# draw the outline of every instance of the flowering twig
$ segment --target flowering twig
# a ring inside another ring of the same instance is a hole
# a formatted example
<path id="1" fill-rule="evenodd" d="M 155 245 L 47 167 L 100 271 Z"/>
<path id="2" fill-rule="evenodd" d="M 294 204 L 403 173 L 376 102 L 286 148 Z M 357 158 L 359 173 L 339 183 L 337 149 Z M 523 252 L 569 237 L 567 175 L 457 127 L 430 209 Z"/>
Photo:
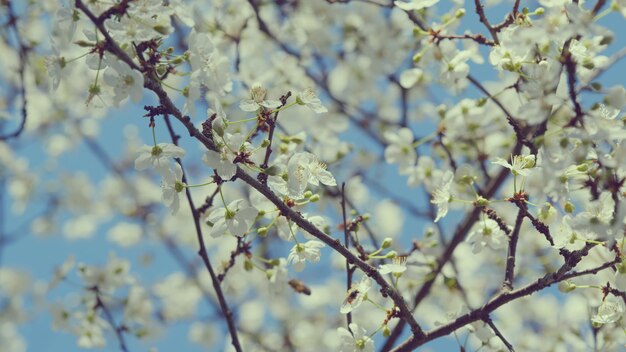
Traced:
<path id="1" fill-rule="evenodd" d="M 450 260 L 455 249 L 464 239 L 476 221 L 478 220 L 481 209 L 477 207 L 468 213 L 457 227 L 451 240 L 437 259 L 437 264 L 434 270 L 428 275 L 429 279 L 420 288 L 414 297 L 413 304 L 413 309 L 416 309 L 419 304 L 428 296 L 436 279 L 441 272 L 445 264 Z M 502 169 L 496 177 L 492 178 L 486 187 L 483 196 L 487 199 L 491 198 L 510 174 L 507 169 Z M 402 333 L 404 326 L 404 321 L 400 321 L 394 328 L 383 346 L 381 350 L 386 351 L 390 350 Z M 519 153 L 523 145 L 518 141 L 513 149 L 512 154 L 515 155 Z"/>
<path id="2" fill-rule="evenodd" d="M 474 0 L 475 8 L 475 10 L 479 17 L 481 23 L 483 23 L 490 33 L 492 37 L 495 44 L 499 44 L 498 33 L 490 23 L 484 12 L 484 7 L 480 0 Z"/>
<path id="3" fill-rule="evenodd" d="M 20 82 L 19 94 L 21 97 L 21 120 L 16 130 L 10 133 L 4 135 L 0 135 L 0 140 L 6 140 L 17 137 L 23 132 L 26 122 L 28 113 L 27 112 L 27 101 L 25 87 L 25 67 L 28 61 L 27 55 L 31 48 L 25 44 L 22 39 L 17 24 L 18 19 L 14 12 L 12 4 L 10 0 L 6 0 L 2 2 L 6 10 L 8 17 L 5 27 L 10 27 L 13 31 L 17 43 L 19 55 L 18 74 L 19 74 Z"/>
<path id="4" fill-rule="evenodd" d="M 506 260 L 505 277 L 502 286 L 503 289 L 509 291 L 513 289 L 513 281 L 515 268 L 516 252 L 519 236 L 524 217 L 524 214 L 522 210 L 520 210 L 517 215 L 515 223 L 513 230 L 510 235 L 507 256 Z"/>
<path id="5" fill-rule="evenodd" d="M 583 257 L 587 255 L 589 251 L 594 245 L 587 245 L 579 250 L 572 252 L 566 261 L 557 271 L 546 274 L 534 282 L 516 290 L 510 291 L 502 291 L 490 300 L 484 305 L 465 314 L 446 324 L 440 326 L 430 331 L 426 332 L 423 338 L 410 337 L 396 348 L 393 352 L 413 351 L 416 348 L 428 342 L 440 337 L 445 336 L 462 327 L 468 324 L 482 319 L 500 307 L 514 300 L 530 295 L 554 284 L 563 281 L 568 277 L 567 273 L 577 265 Z"/>
<path id="6" fill-rule="evenodd" d="M 96 300 L 95 309 L 101 309 L 104 314 L 105 319 L 109 324 L 114 332 L 119 344 L 120 350 L 124 352 L 128 352 L 128 348 L 126 344 L 123 332 L 126 328 L 123 326 L 117 326 L 112 313 L 104 303 L 101 298 L 99 289 L 97 286 L 92 288 L 92 290 L 95 294 Z"/>
<path id="7" fill-rule="evenodd" d="M 342 183 L 341 190 L 341 201 L 342 215 L 344 235 L 344 245 L 346 248 L 350 248 L 350 238 L 348 226 L 347 222 L 346 209 L 345 187 L 345 183 Z M 353 270 L 350 266 L 350 262 L 346 259 L 346 291 L 350 290 L 352 286 L 352 282 Z M 352 316 L 351 312 L 346 313 L 347 327 L 350 331 L 350 325 L 352 322 Z"/>
<path id="8" fill-rule="evenodd" d="M 487 323 L 496 335 L 508 349 L 510 352 L 514 352 L 515 351 L 511 343 L 505 338 L 501 332 L 493 322 L 492 318 L 488 316 L 482 319 L 482 320 Z"/>

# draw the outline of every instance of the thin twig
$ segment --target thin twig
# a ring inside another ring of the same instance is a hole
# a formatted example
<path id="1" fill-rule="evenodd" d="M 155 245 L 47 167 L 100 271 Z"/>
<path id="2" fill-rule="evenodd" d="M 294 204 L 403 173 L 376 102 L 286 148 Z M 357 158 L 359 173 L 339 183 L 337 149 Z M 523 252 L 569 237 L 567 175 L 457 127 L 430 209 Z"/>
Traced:
<path id="1" fill-rule="evenodd" d="M 480 0 L 474 0 L 475 8 L 475 10 L 479 17 L 481 23 L 483 23 L 491 35 L 495 44 L 499 44 L 498 33 L 490 23 L 484 12 L 484 7 Z"/>
<path id="2" fill-rule="evenodd" d="M 211 278 L 212 283 L 231 336 L 231 341 L 234 348 L 237 352 L 243 351 L 239 341 L 237 330 L 232 312 L 227 303 L 220 285 L 220 281 L 214 271 L 207 252 L 200 224 L 200 215 L 194 204 L 189 187 L 185 187 L 185 192 L 195 227 L 199 249 L 198 254 L 201 258 Z M 164 120 L 167 126 L 168 131 L 173 142 L 176 144 L 177 136 L 170 121 L 169 116 L 165 115 Z M 183 171 L 182 182 L 187 184 L 186 174 L 183 167 L 181 160 L 177 158 L 176 161 L 180 166 Z"/>
<path id="3" fill-rule="evenodd" d="M 345 185 L 345 182 L 344 182 L 341 187 L 341 203 L 343 224 L 344 236 L 344 245 L 346 248 L 350 248 L 350 237 L 348 227 L 346 211 Z M 350 266 L 350 262 L 346 259 L 346 284 L 347 288 L 346 291 L 350 291 L 352 284 L 352 277 L 353 271 Z M 352 316 L 350 311 L 346 315 L 346 319 L 348 330 L 350 330 L 350 325 L 352 321 Z"/>
<path id="4" fill-rule="evenodd" d="M 30 51 L 30 47 L 23 42 L 17 24 L 18 19 L 14 11 L 10 0 L 5 0 L 3 2 L 7 12 L 8 20 L 6 25 L 12 28 L 16 39 L 19 55 L 19 59 L 18 74 L 20 78 L 20 85 L 19 92 L 22 101 L 22 105 L 20 110 L 21 114 L 21 120 L 16 130 L 10 133 L 4 135 L 0 135 L 0 140 L 6 140 L 18 137 L 24 130 L 28 114 L 27 111 L 27 101 L 25 89 L 26 82 L 25 81 L 25 67 L 28 62 L 28 52 Z"/>
<path id="5" fill-rule="evenodd" d="M 596 245 L 588 244 L 581 249 L 570 253 L 564 264 L 555 272 L 548 273 L 534 282 L 527 285 L 519 289 L 511 291 L 502 291 L 481 307 L 473 310 L 463 315 L 458 317 L 453 321 L 438 327 L 426 333 L 422 338 L 411 336 L 405 341 L 392 351 L 395 352 L 413 351 L 418 347 L 432 340 L 445 336 L 466 325 L 484 318 L 500 307 L 514 300 L 530 295 L 559 282 L 563 281 L 567 277 L 566 274 L 578 264 L 589 252 L 589 250 Z"/>
<path id="6" fill-rule="evenodd" d="M 513 289 L 513 283 L 515 267 L 516 254 L 516 250 L 520 232 L 524 217 L 524 213 L 520 210 L 517 215 L 515 223 L 514 228 L 509 238 L 508 252 L 506 260 L 505 277 L 502 286 L 503 289 L 509 291 Z"/>
<path id="7" fill-rule="evenodd" d="M 413 306 L 414 311 L 419 305 L 429 294 L 437 278 L 443 269 L 444 265 L 450 260 L 457 246 L 461 243 L 478 219 L 482 210 L 477 207 L 470 211 L 457 227 L 451 240 L 437 259 L 437 263 L 435 269 L 426 277 L 430 278 L 422 285 L 414 297 Z M 497 176 L 491 179 L 489 184 L 485 187 L 485 193 L 481 195 L 489 200 L 492 197 L 510 174 L 509 170 L 503 168 Z M 392 330 L 391 334 L 380 351 L 389 351 L 401 335 L 405 326 L 405 322 L 401 320 Z M 521 151 L 522 144 L 518 141 L 511 152 L 515 155 Z"/>
<path id="8" fill-rule="evenodd" d="M 117 326 L 112 313 L 104 303 L 101 298 L 99 289 L 97 286 L 92 289 L 96 296 L 96 303 L 95 308 L 103 311 L 105 319 L 109 324 L 114 332 L 118 342 L 121 351 L 128 352 L 128 349 L 123 332 L 125 328 L 121 326 Z"/>
<path id="9" fill-rule="evenodd" d="M 507 348 L 510 352 L 515 352 L 515 351 L 512 345 L 503 335 L 497 327 L 489 316 L 485 317 L 487 318 L 483 318 L 483 321 L 487 323 L 496 335 L 502 342 Z"/>

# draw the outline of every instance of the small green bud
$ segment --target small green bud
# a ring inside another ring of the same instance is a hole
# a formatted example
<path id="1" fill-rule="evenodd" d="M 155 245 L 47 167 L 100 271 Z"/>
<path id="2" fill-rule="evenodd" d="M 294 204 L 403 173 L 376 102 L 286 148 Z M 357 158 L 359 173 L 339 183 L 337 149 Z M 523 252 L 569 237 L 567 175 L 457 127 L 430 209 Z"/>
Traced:
<path id="1" fill-rule="evenodd" d="M 303 195 L 307 200 L 309 198 L 314 194 L 310 191 L 306 191 Z"/>
<path id="2" fill-rule="evenodd" d="M 290 138 L 291 142 L 298 144 L 300 144 L 304 142 L 304 141 L 301 137 L 296 135 L 297 136 L 293 136 Z"/>
<path id="3" fill-rule="evenodd" d="M 388 326 L 386 324 L 383 329 L 383 336 L 387 338 L 388 337 L 391 335 L 391 332 Z"/>
<path id="4" fill-rule="evenodd" d="M 270 176 L 274 176 L 278 175 L 280 171 L 280 167 L 277 166 L 277 165 L 273 165 L 268 168 L 264 170 L 264 173 Z"/>
<path id="5" fill-rule="evenodd" d="M 259 227 L 257 230 L 257 234 L 258 232 L 259 236 L 264 237 L 267 235 L 268 229 L 267 227 Z"/>
<path id="6" fill-rule="evenodd" d="M 101 90 L 100 85 L 93 83 L 95 84 L 90 85 L 90 86 L 88 91 L 91 96 L 100 94 Z"/>
<path id="7" fill-rule="evenodd" d="M 221 123 L 217 124 L 214 123 L 212 126 L 214 132 L 219 136 L 224 136 L 225 130 L 224 132 L 224 127 Z"/>
<path id="8" fill-rule="evenodd" d="M 456 11 L 455 16 L 458 19 L 464 17 L 466 12 L 465 9 L 460 9 Z"/>
<path id="9" fill-rule="evenodd" d="M 457 281 L 455 278 L 445 277 L 444 278 L 444 284 L 447 288 L 452 289 L 453 289 L 457 287 Z"/>
<path id="10" fill-rule="evenodd" d="M 160 34 L 164 35 L 168 35 L 169 34 L 168 27 L 163 26 L 159 25 L 157 25 L 153 27 L 154 30 Z"/>
<path id="11" fill-rule="evenodd" d="M 397 252 L 393 250 L 389 252 L 385 255 L 386 260 L 387 259 L 392 259 L 396 257 L 397 257 Z"/>
<path id="12" fill-rule="evenodd" d="M 613 39 L 613 37 L 609 35 L 605 36 L 604 36 L 600 42 L 600 45 L 608 45 L 612 43 Z"/>
<path id="13" fill-rule="evenodd" d="M 386 237 L 383 241 L 381 247 L 381 248 L 385 249 L 390 247 L 392 243 L 392 238 L 388 237 Z"/>
<path id="14" fill-rule="evenodd" d="M 310 203 L 311 202 L 315 202 L 319 201 L 320 197 L 318 194 L 315 194 L 313 195 L 309 198 Z"/>
<path id="15" fill-rule="evenodd" d="M 564 208 L 565 212 L 570 214 L 574 212 L 575 211 L 575 207 L 574 204 L 569 201 L 567 201 L 564 206 Z"/>
<path id="16" fill-rule="evenodd" d="M 558 283 L 558 287 L 559 291 L 564 293 L 568 293 L 575 290 L 577 288 L 576 285 L 569 281 L 562 281 Z"/>
<path id="17" fill-rule="evenodd" d="M 481 107 L 485 105 L 487 101 L 487 98 L 482 97 L 482 98 L 477 99 L 476 101 L 476 105 L 477 107 Z"/>
<path id="18" fill-rule="evenodd" d="M 77 41 L 73 43 L 81 47 L 90 48 L 95 46 L 95 44 L 91 42 L 80 40 Z"/>
<path id="19" fill-rule="evenodd" d="M 582 163 L 584 164 L 577 165 L 576 170 L 582 172 L 587 172 L 588 170 L 589 169 L 587 164 L 586 163 Z"/>
<path id="20" fill-rule="evenodd" d="M 477 206 L 482 207 L 488 206 L 490 202 L 489 200 L 481 196 L 478 196 L 475 202 Z"/>
<path id="21" fill-rule="evenodd" d="M 587 59 L 586 61 L 585 59 L 582 66 L 587 69 L 591 69 L 595 68 L 595 65 L 591 60 Z"/>
<path id="22" fill-rule="evenodd" d="M 254 269 L 254 267 L 253 263 L 249 260 L 245 260 L 244 263 L 244 268 L 246 271 L 250 271 Z"/>
<path id="23" fill-rule="evenodd" d="M 177 193 L 179 193 L 185 189 L 186 188 L 186 184 L 180 181 L 176 181 L 175 184 L 174 188 Z"/>
<path id="24" fill-rule="evenodd" d="M 600 83 L 596 82 L 595 82 L 591 84 L 591 86 L 594 90 L 598 91 L 602 90 L 602 85 Z"/>
<path id="25" fill-rule="evenodd" d="M 265 148 L 270 145 L 270 140 L 268 139 L 264 139 L 261 144 L 261 147 L 264 148 Z"/>
<path id="26" fill-rule="evenodd" d="M 272 266 L 276 266 L 280 265 L 280 260 L 275 258 L 276 259 L 272 259 L 270 262 L 270 263 Z"/>
<path id="27" fill-rule="evenodd" d="M 545 9 L 542 7 L 540 7 L 536 9 L 535 12 L 536 15 L 543 15 L 545 13 Z"/>
<path id="28" fill-rule="evenodd" d="M 412 59 L 413 63 L 414 63 L 416 64 L 420 62 L 423 56 L 423 53 L 419 52 L 421 53 L 416 53 L 413 57 Z"/>

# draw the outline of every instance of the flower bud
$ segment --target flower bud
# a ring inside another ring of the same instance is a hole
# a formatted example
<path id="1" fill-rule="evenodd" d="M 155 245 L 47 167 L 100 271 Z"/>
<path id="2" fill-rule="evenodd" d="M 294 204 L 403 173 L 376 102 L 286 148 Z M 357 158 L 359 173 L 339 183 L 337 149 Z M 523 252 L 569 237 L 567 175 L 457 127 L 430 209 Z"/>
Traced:
<path id="1" fill-rule="evenodd" d="M 576 289 L 576 285 L 572 283 L 569 281 L 562 281 L 558 283 L 558 290 L 564 293 L 568 293 Z"/>
<path id="2" fill-rule="evenodd" d="M 489 205 L 489 200 L 479 195 L 475 201 L 476 205 L 480 207 L 484 207 Z"/>
<path id="3" fill-rule="evenodd" d="M 275 176 L 279 174 L 281 170 L 279 169 L 281 168 L 276 165 L 273 165 L 268 168 L 264 170 L 264 173 L 270 176 Z"/>
<path id="4" fill-rule="evenodd" d="M 392 238 L 388 237 L 386 237 L 383 241 L 381 247 L 381 248 L 385 249 L 390 247 L 392 243 Z"/>
<path id="5" fill-rule="evenodd" d="M 385 255 L 386 260 L 387 259 L 392 259 L 396 257 L 397 257 L 397 252 L 393 250 L 389 252 Z"/>
<path id="6" fill-rule="evenodd" d="M 575 207 L 574 204 L 569 201 L 567 201 L 564 206 L 564 208 L 565 212 L 570 214 L 574 212 L 575 211 Z"/>

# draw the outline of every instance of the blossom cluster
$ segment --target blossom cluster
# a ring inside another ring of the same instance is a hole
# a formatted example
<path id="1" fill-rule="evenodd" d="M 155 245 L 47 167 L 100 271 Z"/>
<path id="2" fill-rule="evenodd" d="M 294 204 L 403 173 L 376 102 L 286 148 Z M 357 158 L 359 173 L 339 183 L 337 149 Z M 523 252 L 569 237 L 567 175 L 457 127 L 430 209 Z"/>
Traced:
<path id="1" fill-rule="evenodd" d="M 7 1 L 0 6 L 3 27 L 0 108 L 0 224 L 0 256 L 0 347 L 16 352 L 40 347 L 21 326 L 35 326 L 42 307 L 52 316 L 51 330 L 66 333 L 79 348 L 165 349 L 174 331 L 186 330 L 188 342 L 206 349 L 336 351 L 413 350 L 441 335 L 458 350 L 617 350 L 625 346 L 626 284 L 626 116 L 626 88 L 614 79 L 626 54 L 619 33 L 626 17 L 626 1 L 539 0 L 535 2 L 407 0 L 393 1 L 304 1 L 296 2 L 156 0 L 46 1 L 22 3 Z M 44 274 L 35 270 L 49 256 Z"/>

